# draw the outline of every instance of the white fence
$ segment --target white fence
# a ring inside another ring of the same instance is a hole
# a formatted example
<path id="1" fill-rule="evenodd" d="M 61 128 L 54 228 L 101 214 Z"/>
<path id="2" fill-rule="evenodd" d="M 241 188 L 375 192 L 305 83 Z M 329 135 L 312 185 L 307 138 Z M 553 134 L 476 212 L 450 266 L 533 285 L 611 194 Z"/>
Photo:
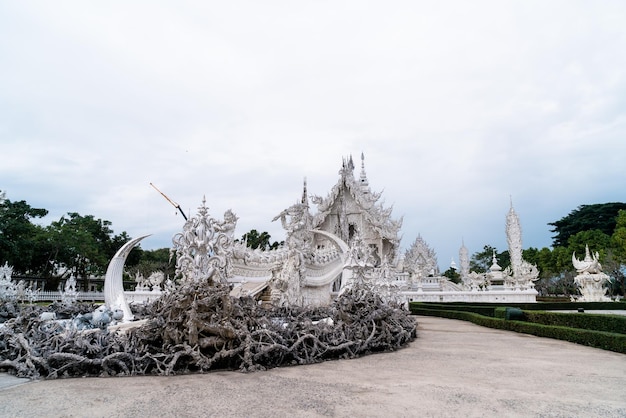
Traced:
<path id="1" fill-rule="evenodd" d="M 58 291 L 39 291 L 35 294 L 31 296 L 34 302 L 43 301 L 48 301 L 53 302 L 62 300 L 62 293 Z M 104 301 L 104 292 L 77 292 L 77 300 L 84 301 Z"/>
<path id="2" fill-rule="evenodd" d="M 126 300 L 130 303 L 145 303 L 154 301 L 161 295 L 161 291 L 125 291 Z M 44 301 L 48 301 L 53 302 L 62 300 L 62 293 L 58 291 L 39 291 L 32 297 L 33 302 Z M 77 292 L 77 300 L 87 302 L 91 301 L 98 302 L 105 300 L 103 292 Z M 24 300 L 28 299 L 25 295 Z M 19 295 L 18 299 L 22 299 Z"/>

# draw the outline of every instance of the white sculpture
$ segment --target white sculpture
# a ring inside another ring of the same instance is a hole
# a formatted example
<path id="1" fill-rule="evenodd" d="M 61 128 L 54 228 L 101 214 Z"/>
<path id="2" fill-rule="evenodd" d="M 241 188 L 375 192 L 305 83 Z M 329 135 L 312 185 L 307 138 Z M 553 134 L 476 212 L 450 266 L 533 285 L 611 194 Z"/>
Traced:
<path id="1" fill-rule="evenodd" d="M 505 277 L 505 272 L 503 272 L 502 267 L 498 263 L 495 248 L 492 254 L 492 264 L 489 270 L 486 274 L 486 285 L 488 290 L 494 289 L 494 285 L 498 288 L 504 287 Z"/>
<path id="2" fill-rule="evenodd" d="M 539 276 L 539 272 L 536 266 L 531 264 L 522 258 L 522 233 L 519 218 L 514 210 L 513 205 L 511 200 L 511 206 L 506 218 L 506 233 L 511 263 L 511 271 L 512 279 L 509 284 L 515 290 L 525 290 L 534 291 L 534 282 L 538 280 Z"/>
<path id="3" fill-rule="evenodd" d="M 61 300 L 63 305 L 68 306 L 73 305 L 76 301 L 78 297 L 78 293 L 76 289 L 76 279 L 72 273 L 66 281 L 62 292 L 61 293 Z"/>
<path id="4" fill-rule="evenodd" d="M 148 291 L 150 290 L 150 286 L 148 281 L 138 270 L 135 275 L 135 279 L 136 285 L 135 290 L 138 291 Z"/>
<path id="5" fill-rule="evenodd" d="M 460 290 L 471 294 L 446 295 L 448 301 L 457 301 L 514 302 L 535 302 L 537 293 L 534 287 L 534 282 L 538 280 L 539 274 L 537 267 L 523 259 L 522 254 L 521 228 L 518 216 L 515 212 L 511 202 L 511 207 L 506 217 L 506 233 L 512 265 L 503 270 L 499 264 L 494 250 L 492 257 L 492 264 L 486 273 L 478 273 L 470 270 L 469 256 L 468 251 L 463 242 L 462 246 L 459 252 L 461 282 Z M 440 287 L 454 288 L 452 283 L 446 282 Z M 425 300 L 432 301 L 433 298 Z"/>
<path id="6" fill-rule="evenodd" d="M 468 274 L 469 284 L 472 292 L 476 292 L 480 290 L 485 286 L 486 280 L 485 275 L 472 271 Z"/>
<path id="7" fill-rule="evenodd" d="M 609 281 L 609 276 L 602 272 L 602 267 L 599 261 L 599 253 L 596 251 L 593 255 L 590 253 L 588 245 L 586 245 L 585 252 L 585 256 L 583 260 L 576 259 L 575 252 L 572 255 L 572 263 L 578 274 L 574 279 L 575 284 L 577 285 L 582 296 L 575 299 L 582 302 L 593 302 L 610 301 L 611 299 L 606 296 L 607 289 L 603 286 Z"/>
<path id="8" fill-rule="evenodd" d="M 394 280 L 395 272 L 386 257 L 383 261 L 379 270 L 377 279 L 374 283 L 373 288 L 386 303 L 399 303 L 400 301 L 399 287 L 395 285 Z"/>
<path id="9" fill-rule="evenodd" d="M 471 281 L 468 279 L 470 271 L 470 263 L 469 252 L 462 240 L 462 245 L 459 251 L 459 256 L 460 268 L 459 275 L 460 273 L 461 280 L 464 286 L 468 287 L 468 285 L 471 286 Z"/>
<path id="10" fill-rule="evenodd" d="M 134 319 L 129 305 L 125 298 L 123 286 L 123 271 L 125 262 L 130 252 L 138 243 L 149 235 L 145 235 L 131 240 L 125 244 L 119 249 L 111 260 L 107 268 L 105 279 L 104 290 L 105 304 L 108 309 L 113 312 L 120 310 L 123 311 L 122 322 L 128 322 Z"/>
<path id="11" fill-rule="evenodd" d="M 572 262 L 574 267 L 579 274 L 595 274 L 602 273 L 602 267 L 599 261 L 599 253 L 596 251 L 592 256 L 591 254 L 588 245 L 586 245 L 585 256 L 583 260 L 578 260 L 575 255 L 575 251 L 572 255 Z"/>
<path id="12" fill-rule="evenodd" d="M 161 287 L 164 282 L 165 278 L 165 274 L 161 271 L 158 271 L 151 273 L 152 274 L 148 277 L 147 282 L 149 283 L 150 287 L 153 292 L 158 292 L 162 290 Z"/>
<path id="13" fill-rule="evenodd" d="M 173 247 L 171 252 L 176 254 L 176 275 L 183 281 L 193 281 L 226 282 L 232 273 L 231 261 L 233 250 L 233 236 L 237 218 L 231 210 L 226 211 L 223 221 L 219 221 L 209 216 L 205 198 L 203 198 L 202 204 L 198 209 L 198 216 L 193 217 L 184 224 L 182 233 L 176 234 L 173 238 Z"/>
<path id="14" fill-rule="evenodd" d="M 0 300 L 14 300 L 17 295 L 17 289 L 16 284 L 12 282 L 13 267 L 8 265 L 8 261 L 2 266 L 0 266 Z"/>

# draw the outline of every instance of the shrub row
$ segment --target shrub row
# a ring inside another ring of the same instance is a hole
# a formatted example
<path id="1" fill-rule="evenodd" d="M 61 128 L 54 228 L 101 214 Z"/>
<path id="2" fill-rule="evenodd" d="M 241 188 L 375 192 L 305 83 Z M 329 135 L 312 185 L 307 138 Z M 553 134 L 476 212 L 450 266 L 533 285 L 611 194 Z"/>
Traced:
<path id="1" fill-rule="evenodd" d="M 626 310 L 626 302 L 622 301 L 618 302 L 559 302 L 537 303 L 506 303 L 506 306 L 519 308 L 523 310 L 542 311 L 565 310 L 577 310 L 581 308 L 585 310 Z M 503 306 L 503 303 L 474 302 L 459 302 L 443 303 L 421 302 L 410 302 L 410 306 L 417 305 L 424 307 L 434 307 L 437 309 L 460 310 L 478 312 L 477 308 L 486 309 L 493 309 Z M 494 316 L 493 312 L 487 316 Z"/>
<path id="2" fill-rule="evenodd" d="M 433 309 L 424 309 L 416 304 L 411 306 L 411 313 L 419 315 L 435 316 L 469 321 L 478 325 L 499 329 L 508 330 L 537 336 L 557 339 L 626 354 L 626 334 L 617 333 L 587 329 L 566 327 L 562 326 L 547 325 L 529 322 L 508 320 L 486 316 L 471 312 L 455 310 Z"/>
<path id="3" fill-rule="evenodd" d="M 455 303 L 451 304 L 429 303 L 416 302 L 412 302 L 408 305 L 412 313 L 414 307 L 418 307 L 421 309 L 446 310 L 451 310 L 469 312 L 477 313 L 483 315 L 493 317 L 494 315 L 494 309 L 498 306 L 503 306 L 501 305 L 485 306 L 465 304 L 457 304 Z"/>
<path id="4" fill-rule="evenodd" d="M 626 334 L 626 316 L 617 315 L 599 314 L 562 313 L 539 311 L 524 311 L 524 320 L 535 323 L 546 325 L 560 326 L 574 328 L 587 329 L 599 331 L 603 331 L 621 334 Z"/>

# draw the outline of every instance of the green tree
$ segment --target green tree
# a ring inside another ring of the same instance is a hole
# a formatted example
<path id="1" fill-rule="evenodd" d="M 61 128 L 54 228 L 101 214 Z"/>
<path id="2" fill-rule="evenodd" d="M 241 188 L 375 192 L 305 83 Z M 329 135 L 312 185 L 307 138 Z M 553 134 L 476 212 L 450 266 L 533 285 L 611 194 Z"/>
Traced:
<path id="1" fill-rule="evenodd" d="M 504 269 L 510 265 L 510 256 L 508 250 L 500 253 L 497 252 L 496 248 L 489 245 L 484 245 L 483 251 L 474 253 L 470 259 L 470 271 L 474 271 L 478 273 L 485 273 L 492 267 L 494 251 L 498 262 L 498 265 Z"/>
<path id="2" fill-rule="evenodd" d="M 621 259 L 612 250 L 608 250 L 602 262 L 603 272 L 609 275 L 610 279 L 607 287 L 609 296 L 626 296 L 626 267 Z"/>
<path id="3" fill-rule="evenodd" d="M 489 245 L 485 245 L 483 248 L 483 251 L 474 253 L 470 259 L 470 271 L 474 271 L 478 273 L 483 273 L 487 272 L 492 263 L 493 253 L 495 248 Z"/>
<path id="4" fill-rule="evenodd" d="M 33 262 L 37 257 L 37 250 L 41 244 L 43 230 L 40 226 L 32 223 L 32 219 L 41 218 L 47 215 L 48 210 L 39 208 L 33 208 L 23 200 L 19 201 L 13 202 L 5 198 L 5 193 L 0 193 L 0 262 L 6 262 L 13 267 L 15 272 L 24 274 L 33 272 Z"/>
<path id="5" fill-rule="evenodd" d="M 569 237 L 567 247 L 570 257 L 575 253 L 578 258 L 584 257 L 587 245 L 591 251 L 595 252 L 597 251 L 600 255 L 600 259 L 602 260 L 606 254 L 607 251 L 611 249 L 612 242 L 611 241 L 611 236 L 606 234 L 598 229 L 593 229 L 579 232 Z"/>
<path id="6" fill-rule="evenodd" d="M 50 241 L 49 252 L 49 260 L 52 265 L 67 268 L 67 274 L 72 274 L 83 280 L 83 288 L 87 288 L 88 279 L 91 275 L 100 276 L 104 274 L 109 261 L 122 244 L 130 239 L 126 232 L 114 237 L 110 221 L 97 219 L 92 215 L 82 216 L 75 212 L 71 212 L 52 223 L 47 229 Z"/>
<path id="7" fill-rule="evenodd" d="M 606 269 L 606 273 L 611 277 L 609 291 L 611 295 L 616 295 L 626 296 L 626 210 L 620 210 L 616 219 L 616 226 L 611 237 L 611 249 L 604 261 L 603 265 Z"/>
<path id="8" fill-rule="evenodd" d="M 138 256 L 138 262 L 133 265 L 127 265 L 130 275 L 129 279 L 133 280 L 137 274 L 141 274 L 144 278 L 148 278 L 153 273 L 159 271 L 163 272 L 166 278 L 173 278 L 175 271 L 175 257 L 170 258 L 170 251 L 168 248 L 164 248 L 152 250 L 143 250 L 140 248 L 135 248 L 131 253 L 135 252 Z"/>
<path id="9" fill-rule="evenodd" d="M 607 235 L 611 235 L 616 227 L 616 221 L 619 211 L 626 209 L 626 203 L 616 202 L 609 203 L 586 205 L 582 205 L 559 220 L 547 224 L 554 227 L 551 231 L 556 234 L 553 238 L 553 247 L 560 246 L 567 246 L 570 237 L 582 231 L 599 230 Z"/>
<path id="10" fill-rule="evenodd" d="M 450 267 L 449 269 L 445 271 L 442 275 L 447 278 L 451 281 L 457 284 L 461 282 L 461 277 L 460 275 L 454 267 Z"/>
<path id="11" fill-rule="evenodd" d="M 620 210 L 616 219 L 616 226 L 611 237 L 612 241 L 612 246 L 614 250 L 616 258 L 622 263 L 626 263 L 626 210 Z"/>
<path id="12" fill-rule="evenodd" d="M 252 230 L 242 236 L 241 240 L 246 242 L 247 247 L 254 249 L 261 248 L 259 249 L 266 250 L 275 249 L 279 247 L 280 243 L 275 241 L 274 243 L 270 244 L 271 237 L 269 233 L 265 232 L 259 233 L 256 229 L 252 229 Z"/>

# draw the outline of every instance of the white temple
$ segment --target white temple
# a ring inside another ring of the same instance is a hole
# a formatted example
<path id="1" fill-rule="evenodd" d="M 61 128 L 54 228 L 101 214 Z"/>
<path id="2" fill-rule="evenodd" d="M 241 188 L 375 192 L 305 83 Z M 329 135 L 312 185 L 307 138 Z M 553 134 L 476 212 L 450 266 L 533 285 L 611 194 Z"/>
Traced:
<path id="1" fill-rule="evenodd" d="M 462 283 L 457 285 L 440 274 L 435 253 L 419 235 L 403 256 L 399 254 L 401 219 L 393 219 L 391 210 L 380 202 L 381 194 L 370 189 L 365 169 L 364 158 L 362 154 L 360 175 L 355 178 L 353 157 L 344 158 L 339 173 L 339 178 L 326 197 L 308 196 L 306 180 L 300 198 L 274 218 L 286 231 L 285 243 L 277 249 L 270 250 L 252 249 L 233 238 L 238 217 L 229 209 L 221 220 L 211 217 L 203 199 L 196 216 L 189 218 L 180 233 L 174 235 L 172 252 L 176 255 L 176 276 L 181 280 L 206 280 L 232 283 L 231 296 L 252 296 L 262 303 L 270 303 L 280 306 L 325 306 L 357 280 L 367 280 L 383 297 L 406 303 L 412 301 L 450 302 L 455 301 L 478 302 L 535 302 L 537 293 L 532 282 L 538 278 L 538 269 L 522 260 L 521 229 L 512 205 L 507 217 L 506 230 L 513 267 L 502 271 L 494 255 L 493 264 L 489 272 L 481 274 L 470 271 L 468 251 L 463 244 L 460 251 L 460 271 Z M 134 293 L 133 301 L 155 297 L 153 290 Z"/>
<path id="2" fill-rule="evenodd" d="M 354 175 L 354 164 L 351 157 L 344 159 L 339 174 L 339 179 L 325 198 L 314 196 L 309 198 L 305 181 L 301 198 L 298 202 L 278 214 L 273 220 L 280 220 L 287 233 L 285 247 L 270 251 L 251 250 L 242 243 L 234 243 L 233 275 L 227 279 L 236 285 L 233 294 L 260 294 L 260 298 L 280 304 L 327 305 L 331 300 L 349 280 L 350 271 L 347 265 L 350 257 L 360 252 L 359 259 L 366 259 L 372 271 L 396 261 L 399 247 L 399 233 L 402 221 L 391 219 L 391 208 L 385 208 L 379 201 L 381 194 L 373 192 L 369 187 L 362 154 L 360 175 L 357 180 Z M 311 214 L 309 202 L 317 206 L 317 211 Z"/>
<path id="3" fill-rule="evenodd" d="M 339 178 L 326 197 L 308 196 L 306 180 L 300 200 L 274 217 L 286 229 L 286 241 L 283 247 L 270 251 L 252 250 L 240 242 L 232 242 L 232 257 L 225 279 L 234 285 L 232 295 L 251 295 L 263 301 L 280 304 L 327 305 L 344 287 L 349 286 L 356 264 L 361 264 L 366 278 L 382 288 L 393 287 L 395 296 L 403 301 L 442 301 L 535 302 L 537 293 L 532 283 L 539 277 L 537 269 L 522 259 L 521 229 L 512 205 L 507 217 L 506 230 L 513 267 L 502 271 L 495 258 L 490 271 L 485 274 L 470 273 L 468 251 L 463 244 L 460 251 L 460 272 L 463 283 L 455 284 L 440 274 L 436 254 L 419 235 L 402 257 L 399 253 L 401 219 L 393 219 L 391 208 L 384 207 L 380 201 L 381 195 L 370 189 L 365 169 L 364 156 L 361 154 L 361 169 L 358 178 L 354 175 L 355 168 L 352 157 L 344 158 L 339 173 Z M 317 207 L 313 213 L 309 202 Z"/>

